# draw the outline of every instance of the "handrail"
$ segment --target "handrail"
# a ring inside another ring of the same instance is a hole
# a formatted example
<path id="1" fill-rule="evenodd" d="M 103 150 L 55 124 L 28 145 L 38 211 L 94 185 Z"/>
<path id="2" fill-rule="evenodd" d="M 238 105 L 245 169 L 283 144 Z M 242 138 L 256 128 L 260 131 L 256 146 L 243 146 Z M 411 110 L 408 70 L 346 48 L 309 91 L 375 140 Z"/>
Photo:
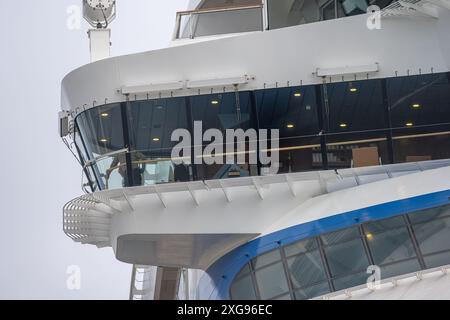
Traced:
<path id="1" fill-rule="evenodd" d="M 87 161 L 86 162 L 83 168 L 85 169 L 87 167 L 99 161 L 100 160 L 113 156 L 119 154 L 129 152 L 129 150 L 128 148 L 125 148 L 118 150 L 103 154 L 91 160 Z"/>
<path id="2" fill-rule="evenodd" d="M 168 151 L 172 148 L 163 149 L 143 150 L 134 150 L 130 151 L 127 147 L 123 149 L 118 150 L 101 155 L 92 160 L 86 162 L 82 169 L 82 175 L 81 188 L 87 193 L 84 182 L 85 174 L 86 169 L 101 160 L 118 154 L 127 153 L 133 154 L 134 152 L 161 151 L 165 150 Z M 149 158 L 144 156 L 144 158 L 131 160 L 131 165 L 154 164 L 164 161 L 184 160 L 192 160 L 189 156 L 173 158 L 169 157 L 159 157 Z M 261 149 L 260 152 L 272 152 L 276 151 L 280 152 L 307 149 L 320 148 L 320 144 L 304 144 L 300 145 L 287 147 L 280 146 L 277 148 L 269 147 L 266 149 Z M 375 142 L 386 141 L 387 137 L 379 137 L 374 138 L 328 142 L 326 146 L 346 145 L 359 144 Z M 450 131 L 440 131 L 438 132 L 434 132 L 418 134 L 408 134 L 393 136 L 392 140 L 402 140 L 435 136 L 450 135 Z M 215 156 L 219 156 L 236 155 L 240 153 L 249 154 L 255 152 L 255 150 L 246 150 L 242 151 L 234 151 L 215 154 Z M 292 137 L 281 139 L 279 141 L 305 137 L 321 137 L 320 133 L 315 135 L 309 135 Z M 108 169 L 112 172 L 127 165 L 124 163 L 120 163 L 115 166 Z M 344 132 L 341 134 L 351 134 L 360 133 L 360 131 L 352 131 L 348 132 Z M 335 133 L 331 134 L 321 134 L 324 136 L 332 135 L 339 136 L 339 133 Z M 388 129 L 380 129 L 378 130 L 372 130 L 367 132 L 385 131 Z M 195 157 L 208 157 L 202 154 Z M 406 129 L 404 128 L 394 128 L 397 129 Z"/>
<path id="3" fill-rule="evenodd" d="M 241 5 L 229 6 L 225 6 L 210 8 L 197 9 L 191 10 L 181 11 L 177 12 L 177 15 L 182 15 L 199 14 L 208 13 L 223 12 L 241 10 L 262 8 L 263 6 L 262 1 L 261 3 L 252 5 Z"/>
<path id="4" fill-rule="evenodd" d="M 229 12 L 242 10 L 261 9 L 265 8 L 263 1 L 255 3 L 254 5 L 242 5 L 226 6 L 210 8 L 198 9 L 182 11 L 177 12 L 176 15 L 175 29 L 174 31 L 173 40 L 179 39 L 181 31 L 181 20 L 183 16 L 188 16 L 205 14 L 212 13 Z M 190 37 L 193 37 L 191 29 Z"/>

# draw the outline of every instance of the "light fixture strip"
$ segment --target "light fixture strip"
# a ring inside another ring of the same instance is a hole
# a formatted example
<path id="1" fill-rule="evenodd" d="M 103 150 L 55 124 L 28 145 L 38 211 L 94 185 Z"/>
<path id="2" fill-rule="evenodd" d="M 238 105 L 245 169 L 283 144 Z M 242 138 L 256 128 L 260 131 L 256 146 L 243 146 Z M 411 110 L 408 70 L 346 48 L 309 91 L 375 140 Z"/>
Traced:
<path id="1" fill-rule="evenodd" d="M 144 85 L 132 86 L 125 86 L 121 88 L 121 93 L 125 95 L 126 94 L 133 94 L 152 93 L 172 91 L 181 90 L 184 88 L 184 84 L 183 80 L 178 82 L 165 83 L 155 84 Z"/>
<path id="2" fill-rule="evenodd" d="M 245 76 L 240 76 L 242 77 L 225 78 L 221 78 L 204 80 L 188 81 L 186 84 L 186 88 L 189 89 L 195 89 L 209 87 L 207 88 L 222 87 L 238 85 L 247 84 L 249 81 L 249 77 Z"/>

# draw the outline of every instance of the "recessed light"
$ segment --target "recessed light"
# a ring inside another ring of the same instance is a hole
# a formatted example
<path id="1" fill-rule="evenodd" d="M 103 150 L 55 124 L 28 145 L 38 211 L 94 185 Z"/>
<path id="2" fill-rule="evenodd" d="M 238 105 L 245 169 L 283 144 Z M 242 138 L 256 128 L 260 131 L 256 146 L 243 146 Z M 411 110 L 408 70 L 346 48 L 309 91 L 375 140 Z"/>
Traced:
<path id="1" fill-rule="evenodd" d="M 107 117 L 110 115 L 108 113 L 104 112 L 105 113 L 101 113 L 101 117 Z"/>
<path id="2" fill-rule="evenodd" d="M 289 125 L 288 123 L 286 127 L 289 129 L 291 129 L 295 127 L 295 125 L 291 123 L 289 123 Z"/>
<path id="3" fill-rule="evenodd" d="M 351 87 L 350 90 L 350 92 L 354 93 L 358 91 L 358 89 L 354 87 Z"/>
<path id="4" fill-rule="evenodd" d="M 159 142 L 160 140 L 160 138 L 156 137 L 152 139 L 154 142 Z"/>
<path id="5" fill-rule="evenodd" d="M 212 100 L 211 103 L 213 105 L 218 105 L 219 103 L 219 101 L 217 100 Z"/>
<path id="6" fill-rule="evenodd" d="M 416 103 L 412 105 L 413 108 L 417 108 L 416 109 L 421 107 L 421 104 L 417 103 Z"/>
<path id="7" fill-rule="evenodd" d="M 105 138 L 101 138 L 103 139 L 100 139 L 100 142 L 105 143 L 109 141 Z"/>
<path id="8" fill-rule="evenodd" d="M 341 123 L 339 126 L 342 128 L 346 128 L 347 126 L 347 124 L 345 123 Z"/>
<path id="9" fill-rule="evenodd" d="M 407 122 L 405 125 L 408 127 L 412 127 L 413 125 L 413 123 L 411 122 Z"/>
<path id="10" fill-rule="evenodd" d="M 302 95 L 302 93 L 300 92 L 295 92 L 294 95 L 294 97 L 301 97 Z"/>

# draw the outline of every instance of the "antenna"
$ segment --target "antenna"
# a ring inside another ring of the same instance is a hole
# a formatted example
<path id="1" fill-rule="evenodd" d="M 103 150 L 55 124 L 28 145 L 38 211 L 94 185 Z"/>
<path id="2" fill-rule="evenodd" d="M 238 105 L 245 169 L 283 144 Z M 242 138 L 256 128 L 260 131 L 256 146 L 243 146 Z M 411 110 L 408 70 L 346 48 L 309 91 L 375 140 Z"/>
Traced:
<path id="1" fill-rule="evenodd" d="M 83 17 L 94 29 L 90 29 L 88 32 L 90 43 L 91 60 L 92 62 L 107 58 L 110 56 L 110 48 L 111 44 L 110 42 L 111 30 L 107 28 L 111 22 L 116 18 L 116 0 L 83 0 Z"/>

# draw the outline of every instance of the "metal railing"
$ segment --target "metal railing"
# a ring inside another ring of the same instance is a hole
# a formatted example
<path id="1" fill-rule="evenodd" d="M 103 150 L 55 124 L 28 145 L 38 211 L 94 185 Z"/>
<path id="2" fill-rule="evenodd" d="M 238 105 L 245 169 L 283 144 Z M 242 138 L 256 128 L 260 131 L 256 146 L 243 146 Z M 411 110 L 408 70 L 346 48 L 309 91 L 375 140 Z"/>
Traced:
<path id="1" fill-rule="evenodd" d="M 208 179 L 220 179 L 249 176 L 244 172 L 239 170 L 251 170 L 250 166 L 259 165 L 248 162 L 248 169 L 229 166 L 225 164 L 212 176 L 194 178 L 193 172 L 197 158 L 201 158 L 204 165 L 203 160 L 211 156 L 195 153 L 197 146 L 191 146 L 192 156 L 171 157 L 172 148 L 164 148 L 148 150 L 130 150 L 126 148 L 103 154 L 85 163 L 82 169 L 81 186 L 85 193 L 90 193 L 87 187 L 91 186 L 94 191 L 122 188 L 134 181 L 134 186 L 172 183 Z M 313 157 L 309 171 L 320 170 L 324 166 L 322 156 L 321 145 L 313 140 L 320 137 L 319 135 L 307 135 L 279 139 L 280 146 L 276 148 L 267 146 L 267 148 L 260 149 L 259 152 L 277 152 L 284 154 L 310 149 L 322 157 L 318 160 Z M 335 140 L 326 143 L 328 163 L 333 170 L 333 165 L 338 165 L 331 162 L 330 154 L 346 152 L 348 163 L 344 161 L 337 168 L 352 168 L 350 152 L 355 146 L 359 147 L 370 146 L 388 142 L 386 135 L 372 138 L 349 140 L 337 138 L 342 135 L 361 133 L 365 131 L 351 131 L 353 132 L 334 133 Z M 391 138 L 393 142 L 418 138 L 449 136 L 450 131 L 415 134 L 403 134 L 399 132 Z M 239 156 L 242 152 L 246 158 L 258 152 L 250 147 L 242 151 L 234 151 L 214 154 L 215 157 Z M 180 162 L 186 166 L 180 169 L 177 176 L 175 169 Z M 308 138 L 310 143 L 300 143 L 295 139 Z M 265 175 L 261 167 L 261 173 L 248 172 L 251 176 L 258 175 Z M 413 162 L 413 160 L 398 160 L 393 163 Z M 372 133 L 383 132 L 387 129 L 369 131 Z M 133 178 L 130 178 L 128 171 L 131 167 Z M 85 183 L 86 176 L 90 176 L 90 181 Z M 438 157 L 433 160 L 444 159 L 449 157 Z M 227 144 L 224 144 L 223 149 L 227 149 Z M 288 172 L 296 172 L 295 168 Z M 201 145 L 201 150 L 207 145 Z M 381 162 L 380 165 L 388 163 Z"/>
<path id="2" fill-rule="evenodd" d="M 222 7 L 208 8 L 184 11 L 177 12 L 176 19 L 175 32 L 174 30 L 173 40 L 188 38 L 192 39 L 197 37 L 200 35 L 196 35 L 196 30 L 198 22 L 198 17 L 210 14 L 221 14 L 225 15 L 231 13 L 246 11 L 260 10 L 260 30 L 251 30 L 254 31 L 263 31 L 264 27 L 264 4 L 261 2 L 255 2 L 255 4 L 249 5 L 238 5 Z M 188 32 L 187 36 L 183 36 L 183 33 L 186 29 Z M 188 18 L 184 25 L 183 23 L 183 18 Z M 236 32 L 222 32 L 225 33 L 238 33 Z M 219 34 L 214 32 L 209 35 Z"/>

